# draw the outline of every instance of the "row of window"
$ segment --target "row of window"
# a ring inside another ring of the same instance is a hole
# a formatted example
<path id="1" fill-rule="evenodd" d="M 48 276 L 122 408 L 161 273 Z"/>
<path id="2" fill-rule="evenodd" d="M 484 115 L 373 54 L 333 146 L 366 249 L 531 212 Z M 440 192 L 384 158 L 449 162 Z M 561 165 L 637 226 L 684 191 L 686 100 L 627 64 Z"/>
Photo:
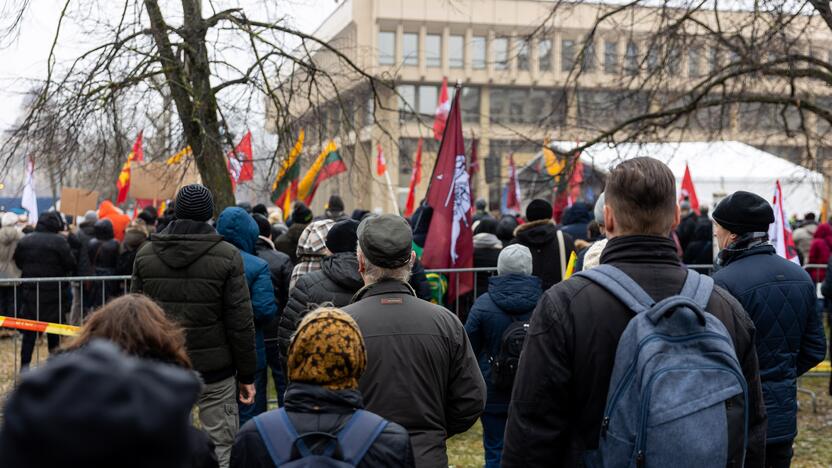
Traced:
<path id="1" fill-rule="evenodd" d="M 644 64 L 647 71 L 654 72 L 663 61 L 669 74 L 678 76 L 681 72 L 683 48 L 671 48 L 665 55 L 659 47 L 647 47 L 646 51 L 639 51 L 639 43 L 630 39 L 625 44 L 623 58 L 619 53 L 619 40 L 603 40 L 602 54 L 599 58 L 595 41 L 583 43 L 574 39 L 563 38 L 560 45 L 560 71 L 571 72 L 579 59 L 581 68 L 585 72 L 595 72 L 602 68 L 604 73 L 617 74 L 623 71 L 629 74 L 636 74 Z M 516 58 L 517 70 L 530 71 L 532 57 L 529 40 L 524 38 L 497 37 L 491 40 L 491 62 L 495 70 L 507 70 L 512 57 Z M 476 69 L 485 69 L 489 59 L 487 55 L 487 37 L 474 35 L 466 46 L 464 35 L 448 35 L 448 66 L 455 69 L 464 68 L 466 53 L 470 54 L 471 68 Z M 717 48 L 689 46 L 686 50 L 687 56 L 687 76 L 698 77 L 703 75 L 704 67 L 703 60 L 707 56 L 708 71 L 715 71 L 720 65 L 720 54 Z M 378 62 L 382 65 L 396 65 L 396 33 L 392 31 L 380 31 L 378 39 Z M 442 67 L 442 34 L 426 34 L 424 42 L 424 59 L 426 67 L 437 68 Z M 406 31 L 402 36 L 402 64 L 409 66 L 418 66 L 420 54 L 419 33 Z M 546 72 L 553 70 L 553 42 L 550 38 L 536 39 L 536 60 L 539 71 Z"/>

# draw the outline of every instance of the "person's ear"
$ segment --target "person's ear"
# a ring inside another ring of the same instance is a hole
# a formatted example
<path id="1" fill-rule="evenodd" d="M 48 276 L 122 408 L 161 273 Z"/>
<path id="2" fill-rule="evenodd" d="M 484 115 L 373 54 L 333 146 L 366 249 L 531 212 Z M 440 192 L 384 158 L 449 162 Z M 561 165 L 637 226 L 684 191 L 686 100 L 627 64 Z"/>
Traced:
<path id="1" fill-rule="evenodd" d="M 411 251 L 411 257 L 410 262 L 411 266 L 415 265 L 416 259 L 417 258 L 416 253 L 415 251 Z"/>
<path id="2" fill-rule="evenodd" d="M 358 272 L 361 274 L 365 273 L 366 270 L 365 265 L 365 260 L 363 255 L 359 253 L 357 256 L 358 264 Z"/>
<path id="3" fill-rule="evenodd" d="M 615 222 L 611 208 L 605 203 L 603 213 L 604 211 L 604 223 L 607 236 L 614 235 L 616 227 Z"/>
<path id="4" fill-rule="evenodd" d="M 681 209 L 678 203 L 676 203 L 676 207 L 674 217 L 673 223 L 670 230 L 674 230 L 679 226 L 681 218 Z"/>

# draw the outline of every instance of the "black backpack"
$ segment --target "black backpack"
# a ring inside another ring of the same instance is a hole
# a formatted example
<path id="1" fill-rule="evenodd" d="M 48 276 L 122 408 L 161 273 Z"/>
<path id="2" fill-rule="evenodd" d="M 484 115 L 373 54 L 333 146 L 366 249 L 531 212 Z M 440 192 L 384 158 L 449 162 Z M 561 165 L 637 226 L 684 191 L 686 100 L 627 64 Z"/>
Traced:
<path id="1" fill-rule="evenodd" d="M 505 330 L 502 335 L 499 353 L 491 358 L 492 372 L 492 382 L 498 391 L 506 393 L 510 393 L 514 382 L 518 367 L 523 344 L 528 333 L 529 324 L 529 320 L 516 320 L 512 317 L 512 322 Z"/>

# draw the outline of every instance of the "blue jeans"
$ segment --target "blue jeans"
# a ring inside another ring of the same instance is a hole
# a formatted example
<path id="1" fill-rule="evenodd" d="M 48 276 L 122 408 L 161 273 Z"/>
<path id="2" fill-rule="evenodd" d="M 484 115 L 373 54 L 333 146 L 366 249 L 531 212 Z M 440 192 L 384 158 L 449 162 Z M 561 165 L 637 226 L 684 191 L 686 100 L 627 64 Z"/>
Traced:
<path id="1" fill-rule="evenodd" d="M 268 398 L 267 393 L 267 379 L 266 368 L 256 370 L 254 384 L 256 393 L 254 403 L 250 405 L 246 405 L 239 402 L 239 397 L 237 402 L 239 413 L 239 424 L 241 428 L 247 421 L 266 411 Z"/>
<path id="2" fill-rule="evenodd" d="M 504 435 L 507 418 L 506 414 L 484 413 L 480 416 L 483 428 L 483 443 L 485 455 L 485 468 L 499 468 L 501 463 L 501 458 L 504 440 Z"/>
<path id="3" fill-rule="evenodd" d="M 265 348 L 267 364 L 271 371 L 275 385 L 279 407 L 283 407 L 284 395 L 286 388 L 286 382 L 280 358 L 277 339 L 267 339 L 265 342 Z"/>

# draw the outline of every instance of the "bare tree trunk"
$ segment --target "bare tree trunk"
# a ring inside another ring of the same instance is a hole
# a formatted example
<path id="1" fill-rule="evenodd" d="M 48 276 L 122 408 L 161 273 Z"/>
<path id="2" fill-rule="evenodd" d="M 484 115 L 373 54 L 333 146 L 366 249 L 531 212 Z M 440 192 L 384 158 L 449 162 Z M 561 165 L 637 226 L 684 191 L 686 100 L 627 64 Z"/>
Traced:
<path id="1" fill-rule="evenodd" d="M 182 0 L 184 23 L 180 34 L 186 45 L 184 64 L 177 59 L 167 33 L 169 28 L 166 23 L 156 0 L 145 0 L 151 24 L 152 34 L 155 41 L 175 105 L 184 129 L 185 137 L 192 150 L 202 181 L 211 191 L 214 198 L 216 214 L 228 206 L 233 206 L 235 202 L 220 136 L 216 99 L 210 83 L 210 68 L 205 39 L 207 27 L 201 15 L 199 0 Z"/>

